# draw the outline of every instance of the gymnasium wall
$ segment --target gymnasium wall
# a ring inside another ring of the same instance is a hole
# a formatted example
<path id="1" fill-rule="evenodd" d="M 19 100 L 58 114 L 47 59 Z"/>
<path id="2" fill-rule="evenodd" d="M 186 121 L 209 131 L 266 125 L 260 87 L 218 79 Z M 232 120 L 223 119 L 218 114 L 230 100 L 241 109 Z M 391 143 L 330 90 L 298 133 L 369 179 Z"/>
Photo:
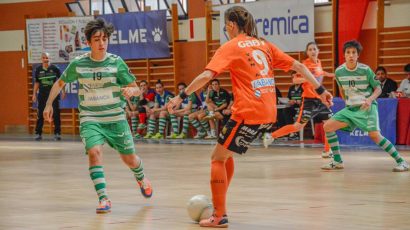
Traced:
<path id="1" fill-rule="evenodd" d="M 2 44 L 0 46 L 0 68 L 3 72 L 0 76 L 0 89 L 1 95 L 0 106 L 1 110 L 0 115 L 0 133 L 5 132 L 6 127 L 19 127 L 26 128 L 28 121 L 28 105 L 29 107 L 27 88 L 27 57 L 26 52 L 21 50 L 21 46 L 24 45 L 24 40 L 25 18 L 27 15 L 31 18 L 67 16 L 67 10 L 65 6 L 65 2 L 72 2 L 69 0 L 54 0 L 52 1 L 38 1 L 19 3 L 0 4 L 0 40 Z M 11 2 L 9 1 L 1 1 L 4 2 Z"/>
<path id="2" fill-rule="evenodd" d="M 27 72 L 26 53 L 20 49 L 24 42 L 25 17 L 36 18 L 67 16 L 66 2 L 73 2 L 71 0 L 35 1 L 28 2 L 27 0 L 23 3 L 16 3 L 0 4 L 0 53 L 2 74 L 0 76 L 0 91 L 2 96 L 0 102 L 0 133 L 5 132 L 6 126 L 27 126 L 29 100 L 27 92 Z M 177 71 L 177 80 L 189 83 L 193 78 L 203 71 L 206 64 L 205 55 L 205 5 L 204 1 L 189 0 L 189 20 L 183 20 L 179 22 L 180 40 L 177 44 L 181 62 Z M 377 5 L 375 1 L 371 1 L 366 16 L 360 36 L 365 51 L 359 59 L 363 62 L 369 64 L 372 68 L 376 67 L 376 19 Z M 410 0 L 392 0 L 390 4 L 385 6 L 385 27 L 399 27 L 410 26 Z M 332 28 L 332 6 L 315 7 L 315 32 L 330 32 Z M 213 39 L 219 39 L 219 16 L 213 22 Z M 19 0 L 12 0 L 8 1 L 4 0 L 0 3 L 11 2 L 22 2 Z M 189 30 L 193 24 L 193 31 Z"/>

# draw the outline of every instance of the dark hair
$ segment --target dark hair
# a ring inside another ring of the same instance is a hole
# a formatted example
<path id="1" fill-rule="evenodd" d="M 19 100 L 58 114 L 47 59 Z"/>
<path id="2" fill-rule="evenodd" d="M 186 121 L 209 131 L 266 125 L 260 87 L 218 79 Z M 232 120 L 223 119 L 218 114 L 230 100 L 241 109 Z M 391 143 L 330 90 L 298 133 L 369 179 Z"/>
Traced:
<path id="1" fill-rule="evenodd" d="M 252 15 L 248 10 L 241 6 L 233 6 L 225 11 L 225 16 L 224 14 L 225 21 L 229 21 L 233 22 L 237 24 L 240 31 L 244 32 L 249 36 L 257 38 L 258 34 L 257 30 L 256 23 Z"/>
<path id="2" fill-rule="evenodd" d="M 106 34 L 107 37 L 111 37 L 110 36 L 114 31 L 114 27 L 111 23 L 107 23 L 104 19 L 100 18 L 97 18 L 97 19 L 89 21 L 86 26 L 84 32 L 86 36 L 87 41 L 89 41 L 90 42 L 93 35 L 98 32 L 101 31 Z"/>
<path id="3" fill-rule="evenodd" d="M 220 85 L 220 81 L 217 79 L 215 78 L 210 81 L 212 83 L 213 82 L 217 82 L 218 84 L 219 85 Z"/>
<path id="4" fill-rule="evenodd" d="M 406 72 L 410 72 L 410 64 L 406 64 L 408 65 L 405 65 L 404 70 Z"/>
<path id="5" fill-rule="evenodd" d="M 297 74 L 297 72 L 293 70 L 290 72 L 291 77 L 293 74 Z"/>
<path id="6" fill-rule="evenodd" d="M 177 87 L 182 86 L 184 86 L 186 89 L 187 85 L 183 82 L 181 82 L 177 84 Z"/>
<path id="7" fill-rule="evenodd" d="M 159 84 L 163 87 L 164 86 L 160 79 L 158 79 L 156 83 L 156 85 Z"/>
<path id="8" fill-rule="evenodd" d="M 148 86 L 148 82 L 146 80 L 142 80 L 141 79 L 140 84 L 143 83 L 147 84 Z"/>
<path id="9" fill-rule="evenodd" d="M 376 74 L 379 70 L 380 71 L 384 72 L 384 74 L 388 74 L 387 73 L 386 69 L 382 66 L 378 66 L 375 71 Z"/>
<path id="10" fill-rule="evenodd" d="M 307 53 L 308 47 L 311 45 L 316 45 L 314 46 L 318 47 L 317 43 L 314 41 L 310 41 L 312 42 L 307 43 L 305 50 L 305 53 Z"/>
<path id="11" fill-rule="evenodd" d="M 344 43 L 343 48 L 343 53 L 345 53 L 346 49 L 351 48 L 355 48 L 358 54 L 360 54 L 363 49 L 362 45 L 357 41 L 355 40 L 351 40 L 349 41 Z"/>

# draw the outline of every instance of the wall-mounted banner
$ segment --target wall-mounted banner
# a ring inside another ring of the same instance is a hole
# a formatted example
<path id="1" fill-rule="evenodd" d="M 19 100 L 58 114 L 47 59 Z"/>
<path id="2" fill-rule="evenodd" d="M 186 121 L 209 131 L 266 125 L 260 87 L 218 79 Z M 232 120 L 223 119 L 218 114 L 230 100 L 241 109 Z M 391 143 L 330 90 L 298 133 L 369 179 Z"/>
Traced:
<path id="1" fill-rule="evenodd" d="M 118 55 L 125 59 L 159 58 L 168 57 L 170 56 L 166 24 L 166 10 L 159 10 L 161 11 L 141 12 L 137 12 L 117 14 L 102 15 L 101 17 L 115 26 L 115 32 L 111 35 L 108 50 L 108 52 Z"/>
<path id="2" fill-rule="evenodd" d="M 84 34 L 84 27 L 94 17 L 67 17 L 65 18 L 55 18 L 33 19 L 27 19 L 26 22 L 27 40 L 28 48 L 28 62 L 32 64 L 41 62 L 41 52 L 47 52 L 50 54 L 50 58 L 53 63 L 65 63 L 89 50 L 89 48 L 86 43 L 86 38 Z"/>
<path id="3" fill-rule="evenodd" d="M 225 10 L 233 6 L 237 5 L 245 7 L 253 16 L 256 22 L 258 32 L 258 36 L 264 38 L 273 43 L 279 48 L 285 52 L 298 51 L 304 51 L 307 43 L 314 40 L 314 0 L 262 0 L 251 3 L 244 3 L 224 5 L 216 7 L 214 8 L 220 11 L 220 38 L 221 44 L 225 43 L 228 39 L 228 35 L 224 30 L 225 23 L 224 16 Z"/>

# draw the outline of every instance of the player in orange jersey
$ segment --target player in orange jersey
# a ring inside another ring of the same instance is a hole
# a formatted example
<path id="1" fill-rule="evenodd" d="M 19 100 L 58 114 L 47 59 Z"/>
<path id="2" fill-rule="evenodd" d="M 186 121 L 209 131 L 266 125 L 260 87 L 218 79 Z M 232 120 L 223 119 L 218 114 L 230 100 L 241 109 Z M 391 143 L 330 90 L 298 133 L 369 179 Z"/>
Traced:
<path id="1" fill-rule="evenodd" d="M 265 40 L 258 38 L 256 25 L 253 16 L 242 6 L 233 6 L 225 11 L 225 28 L 230 40 L 219 48 L 207 66 L 205 71 L 196 77 L 184 92 L 169 101 L 168 110 L 172 113 L 180 104 L 182 100 L 192 93 L 200 89 L 212 79 L 222 72 L 229 71 L 232 83 L 232 90 L 235 98 L 232 108 L 232 114 L 230 120 L 226 123 L 219 136 L 218 143 L 212 153 L 211 162 L 211 178 L 210 182 L 212 193 L 212 198 L 215 211 L 211 217 L 200 222 L 201 227 L 228 227 L 228 220 L 226 213 L 226 193 L 234 171 L 233 153 L 244 154 L 247 150 L 250 143 L 257 137 L 259 133 L 271 128 L 276 119 L 276 108 L 275 81 L 272 69 L 277 68 L 287 71 L 292 69 L 302 74 L 313 86 L 319 93 L 322 100 L 330 106 L 332 99 L 331 94 L 324 89 L 305 66 L 280 50 L 275 46 Z"/>
<path id="2" fill-rule="evenodd" d="M 299 131 L 304 128 L 309 121 L 313 118 L 316 117 L 323 121 L 328 120 L 332 114 L 332 112 L 326 105 L 321 102 L 320 97 L 315 90 L 313 85 L 305 79 L 301 77 L 294 77 L 293 82 L 297 84 L 302 84 L 303 91 L 302 96 L 302 103 L 297 121 L 293 124 L 282 127 L 271 134 L 267 133 L 264 137 L 263 143 L 264 142 L 265 149 L 277 138 Z M 319 52 L 318 45 L 314 42 L 309 42 L 306 47 L 305 51 L 308 57 L 303 63 L 310 71 L 319 83 L 322 83 L 324 76 L 329 77 L 334 77 L 334 74 L 325 72 L 322 67 L 321 62 L 318 58 Z M 326 138 L 325 141 L 324 150 L 322 153 L 322 158 L 329 158 L 332 154 Z"/>

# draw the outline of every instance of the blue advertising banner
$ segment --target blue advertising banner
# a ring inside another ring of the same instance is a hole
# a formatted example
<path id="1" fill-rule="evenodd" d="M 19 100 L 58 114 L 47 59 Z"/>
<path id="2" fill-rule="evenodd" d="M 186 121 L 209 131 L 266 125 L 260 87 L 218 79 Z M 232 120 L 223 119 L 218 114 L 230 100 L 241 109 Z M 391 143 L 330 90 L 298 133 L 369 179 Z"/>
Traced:
<path id="1" fill-rule="evenodd" d="M 62 100 L 60 100 L 60 107 L 61 109 L 72 108 L 78 108 L 78 82 L 76 81 L 72 83 L 67 83 L 65 86 L 66 97 Z M 65 70 L 68 64 L 53 64 L 56 66 L 60 69 L 61 73 Z M 34 85 L 35 78 L 34 77 L 36 68 L 42 64 L 34 64 L 33 67 L 32 77 L 33 85 Z M 37 102 L 32 104 L 32 108 L 37 108 Z"/>
<path id="2" fill-rule="evenodd" d="M 108 52 L 121 56 L 124 59 L 162 58 L 170 56 L 166 24 L 166 10 L 159 10 L 161 11 L 141 12 L 136 12 L 117 14 L 102 15 L 100 17 L 113 24 L 115 28 L 115 32 L 111 35 L 108 48 Z"/>
<path id="3" fill-rule="evenodd" d="M 382 135 L 383 135 L 393 143 L 397 142 L 396 141 L 396 125 L 397 103 L 398 103 L 397 99 L 389 98 L 384 98 L 380 99 L 377 99 L 378 104 L 379 122 Z M 351 132 L 337 131 L 337 134 L 339 138 L 339 143 L 347 145 L 374 145 L 374 142 L 368 137 L 368 133 L 357 128 Z M 345 107 L 344 101 L 340 98 L 334 98 L 334 105 L 332 108 L 333 114 L 339 111 Z"/>

